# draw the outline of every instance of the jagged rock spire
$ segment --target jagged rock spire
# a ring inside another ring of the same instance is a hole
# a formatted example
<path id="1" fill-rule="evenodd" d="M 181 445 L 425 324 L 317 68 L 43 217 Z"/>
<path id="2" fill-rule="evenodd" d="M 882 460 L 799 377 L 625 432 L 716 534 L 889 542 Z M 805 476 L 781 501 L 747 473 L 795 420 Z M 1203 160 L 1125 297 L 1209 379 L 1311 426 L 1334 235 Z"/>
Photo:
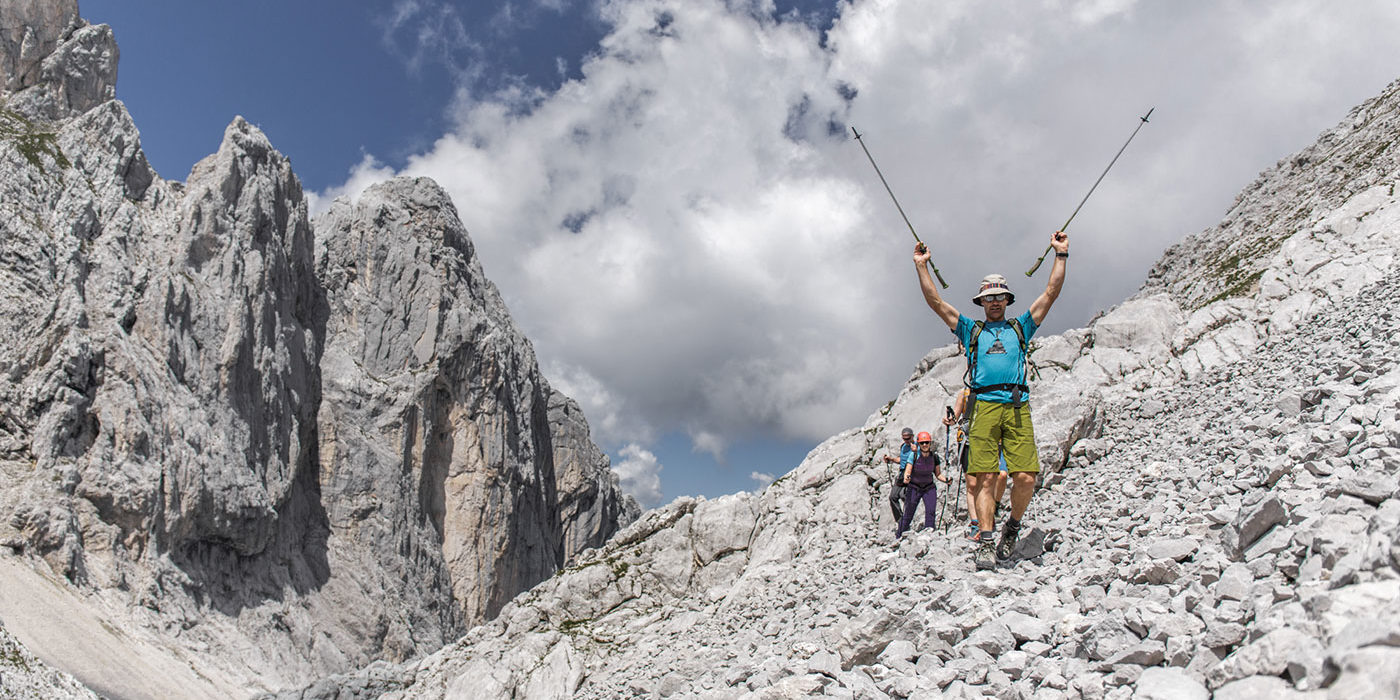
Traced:
<path id="1" fill-rule="evenodd" d="M 105 695 L 225 697 L 283 687 L 379 660 L 404 661 L 436 650 L 635 516 L 636 502 L 623 496 L 577 405 L 551 388 L 476 258 L 469 238 L 444 192 L 430 181 L 401 180 L 373 189 L 358 203 L 340 202 L 315 226 L 291 165 L 256 127 L 238 117 L 228 126 L 218 152 L 197 163 L 184 183 L 160 179 L 142 155 L 139 134 L 124 106 L 112 97 L 118 53 L 109 28 L 83 23 L 73 2 L 0 4 L 0 59 L 6 91 L 0 126 L 0 334 L 10 341 L 0 355 L 0 572 L 29 571 L 6 579 L 0 612 L 8 633 Z M 58 615 L 48 620 L 8 609 L 39 584 Z M 65 646 L 64 639 L 93 639 L 93 646 Z"/>

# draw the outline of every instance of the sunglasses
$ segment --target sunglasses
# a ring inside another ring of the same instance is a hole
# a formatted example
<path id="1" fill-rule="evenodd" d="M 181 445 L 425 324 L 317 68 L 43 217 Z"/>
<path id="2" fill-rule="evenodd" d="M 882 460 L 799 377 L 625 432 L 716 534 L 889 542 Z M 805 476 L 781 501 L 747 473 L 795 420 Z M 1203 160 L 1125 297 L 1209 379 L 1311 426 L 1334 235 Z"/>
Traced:
<path id="1" fill-rule="evenodd" d="M 988 295 L 982 298 L 984 302 L 1004 302 L 1010 300 L 1010 295 L 1005 293 L 998 294 Z"/>
<path id="2" fill-rule="evenodd" d="M 929 441 L 923 441 L 918 443 L 920 445 L 930 445 L 933 444 Z"/>
<path id="3" fill-rule="evenodd" d="M 907 436 L 902 436 L 903 441 L 908 441 L 913 440 L 913 436 L 911 435 L 905 435 Z"/>

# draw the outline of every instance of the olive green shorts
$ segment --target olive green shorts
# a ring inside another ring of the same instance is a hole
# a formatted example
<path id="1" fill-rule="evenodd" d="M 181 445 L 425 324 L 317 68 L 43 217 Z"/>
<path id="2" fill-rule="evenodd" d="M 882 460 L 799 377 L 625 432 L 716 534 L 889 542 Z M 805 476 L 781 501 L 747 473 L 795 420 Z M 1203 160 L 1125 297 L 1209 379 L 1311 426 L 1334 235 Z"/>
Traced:
<path id="1" fill-rule="evenodd" d="M 1035 442 L 1029 403 L 1024 401 L 1020 406 L 977 400 L 974 403 L 968 437 L 970 452 L 967 474 L 992 473 L 999 471 L 999 453 L 1004 452 L 1009 472 L 1040 472 L 1040 467 Z"/>

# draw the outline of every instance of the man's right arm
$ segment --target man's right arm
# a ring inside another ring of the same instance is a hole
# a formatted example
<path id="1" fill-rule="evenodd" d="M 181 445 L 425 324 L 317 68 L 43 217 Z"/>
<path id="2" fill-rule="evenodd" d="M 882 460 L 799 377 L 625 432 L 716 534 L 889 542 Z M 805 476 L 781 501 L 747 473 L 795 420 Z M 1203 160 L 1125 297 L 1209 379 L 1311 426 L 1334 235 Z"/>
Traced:
<path id="1" fill-rule="evenodd" d="M 921 242 L 916 247 L 914 257 L 921 290 L 926 302 L 939 318 L 943 320 L 950 330 L 955 330 L 960 316 L 959 312 L 942 298 L 937 286 L 928 270 L 928 263 L 931 258 L 931 254 Z"/>

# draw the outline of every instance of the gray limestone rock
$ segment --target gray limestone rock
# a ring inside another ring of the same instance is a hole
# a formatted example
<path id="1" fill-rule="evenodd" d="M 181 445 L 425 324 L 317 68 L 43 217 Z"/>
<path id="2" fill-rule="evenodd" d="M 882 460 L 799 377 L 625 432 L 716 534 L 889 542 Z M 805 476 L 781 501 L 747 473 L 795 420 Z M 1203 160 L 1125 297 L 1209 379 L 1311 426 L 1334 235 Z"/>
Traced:
<path id="1" fill-rule="evenodd" d="M 1295 664 L 1300 668 L 1307 668 L 1307 657 L 1310 653 L 1315 659 L 1321 650 L 1311 638 L 1301 631 L 1291 628 L 1281 628 L 1242 646 L 1225 658 L 1208 673 L 1208 681 L 1214 687 L 1218 688 L 1229 682 L 1252 676 L 1276 676 L 1290 670 L 1290 666 Z"/>
<path id="2" fill-rule="evenodd" d="M 1247 566 L 1236 562 L 1225 568 L 1214 588 L 1215 593 L 1222 598 L 1239 601 L 1249 599 L 1254 586 L 1254 577 Z"/>
<path id="3" fill-rule="evenodd" d="M 1109 659 L 1137 645 L 1141 640 L 1128 626 L 1119 614 L 1105 617 L 1089 628 L 1084 636 L 1084 646 L 1090 658 L 1101 661 Z"/>
<path id="4" fill-rule="evenodd" d="M 1226 543 L 1230 550 L 1240 556 L 1264 534 L 1287 518 L 1287 512 L 1284 503 L 1276 495 L 1267 495 L 1257 503 L 1244 507 L 1226 532 L 1227 539 Z"/>
<path id="5" fill-rule="evenodd" d="M 1004 624 L 1000 622 L 993 622 L 981 626 L 970 634 L 962 644 L 980 649 L 993 657 L 997 657 L 1015 648 L 1016 640 L 1010 629 Z"/>
<path id="6" fill-rule="evenodd" d="M 1165 539 L 1154 542 L 1147 547 L 1147 555 L 1154 559 L 1169 559 L 1176 562 L 1181 562 L 1191 557 L 1199 547 L 1199 543 L 1193 538 L 1181 538 L 1179 539 Z"/>
<path id="7" fill-rule="evenodd" d="M 0 624 L 0 697 L 11 698 L 31 698 L 49 700 L 97 700 L 98 696 L 70 675 L 56 669 L 40 660 Z"/>
<path id="8" fill-rule="evenodd" d="M 1137 681 L 1133 695 L 1133 700 L 1209 700 L 1211 694 L 1204 684 L 1181 669 L 1156 667 L 1146 669 Z"/>
<path id="9" fill-rule="evenodd" d="M 114 99 L 117 74 L 118 48 L 110 28 L 105 25 L 87 25 L 83 23 L 64 34 L 52 53 L 45 57 L 39 65 L 39 81 L 9 96 L 7 107 L 32 119 L 53 121 L 81 114 L 104 102 Z"/>
<path id="10" fill-rule="evenodd" d="M 77 0 L 12 0 L 0 6 L 0 78 L 0 88 L 7 92 L 15 92 L 39 83 L 42 60 L 54 52 L 64 34 L 69 33 L 79 22 Z"/>
<path id="11" fill-rule="evenodd" d="M 91 26 L 79 17 L 76 0 L 15 0 L 0 6 L 0 92 L 5 98 L 5 108 L 30 119 L 50 122 L 78 115 L 114 98 L 117 73 L 118 49 L 110 28 L 105 25 Z"/>
<path id="12" fill-rule="evenodd" d="M 540 374 L 528 342 L 515 331 L 498 293 L 483 273 L 447 194 L 428 179 L 405 179 L 374 186 L 355 203 L 337 202 L 315 223 L 318 237 L 316 271 L 327 297 L 324 399 L 318 416 L 323 492 L 334 495 L 327 510 L 333 534 L 363 567 L 386 556 L 404 535 L 401 523 L 420 523 L 412 541 L 414 569 L 385 572 L 384 586 L 395 580 L 451 582 L 447 595 L 458 602 L 460 615 L 443 618 L 444 631 L 491 616 L 518 591 L 546 577 L 582 549 L 599 544 L 626 511 L 603 454 L 590 443 L 577 406 L 553 390 Z M 413 596 L 443 596 L 444 590 L 427 589 Z"/>
<path id="13" fill-rule="evenodd" d="M 1283 679 L 1276 676 L 1252 676 L 1231 682 L 1217 689 L 1212 697 L 1216 700 L 1309 700 L 1322 697 L 1297 692 Z"/>
<path id="14" fill-rule="evenodd" d="M 1346 479 L 1336 485 L 1336 492 L 1358 498 L 1373 505 L 1378 505 L 1392 497 L 1400 487 L 1400 482 L 1395 474 L 1373 474 L 1365 476 L 1358 476 Z"/>
<path id="15" fill-rule="evenodd" d="M 1354 650 L 1330 661 L 1336 665 L 1337 678 L 1327 689 L 1326 698 L 1340 700 L 1344 698 L 1389 698 L 1400 697 L 1400 649 L 1389 646 L 1373 646 Z"/>
<path id="16" fill-rule="evenodd" d="M 1010 611 L 998 618 L 997 622 L 1006 627 L 1019 644 L 1032 641 L 1043 642 L 1051 638 L 1053 631 L 1053 626 L 1038 618 L 1014 611 Z"/>

